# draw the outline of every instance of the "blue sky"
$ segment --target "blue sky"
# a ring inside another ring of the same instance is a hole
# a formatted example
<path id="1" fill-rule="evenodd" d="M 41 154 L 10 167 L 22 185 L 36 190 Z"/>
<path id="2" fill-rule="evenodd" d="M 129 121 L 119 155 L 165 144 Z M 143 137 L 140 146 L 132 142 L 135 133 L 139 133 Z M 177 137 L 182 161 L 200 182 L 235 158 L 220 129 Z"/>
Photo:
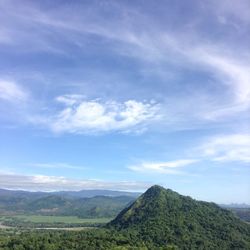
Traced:
<path id="1" fill-rule="evenodd" d="M 14 1 L 0 0 L 0 188 L 35 190 L 74 190 L 98 188 L 138 191 L 143 191 L 153 184 L 159 184 L 195 198 L 222 203 L 250 203 L 250 52 L 250 2 L 245 0 L 219 1 L 135 1 Z"/>

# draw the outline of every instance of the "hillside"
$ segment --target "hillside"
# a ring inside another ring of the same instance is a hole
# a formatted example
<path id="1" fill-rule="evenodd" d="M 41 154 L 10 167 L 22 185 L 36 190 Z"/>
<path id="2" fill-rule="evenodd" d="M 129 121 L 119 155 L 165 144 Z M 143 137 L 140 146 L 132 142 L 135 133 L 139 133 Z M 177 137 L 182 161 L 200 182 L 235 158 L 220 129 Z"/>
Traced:
<path id="1" fill-rule="evenodd" d="M 146 242 L 151 242 L 157 246 L 174 245 L 184 249 L 250 249 L 250 226 L 236 218 L 230 211 L 221 208 L 213 203 L 197 201 L 189 197 L 180 195 L 172 190 L 166 189 L 159 186 L 153 186 L 142 195 L 132 204 L 126 208 L 112 221 L 108 225 L 109 228 L 115 229 L 121 232 L 129 232 L 135 234 L 142 240 Z"/>
<path id="2" fill-rule="evenodd" d="M 27 214 L 46 215 L 50 215 L 77 216 L 83 218 L 93 218 L 110 217 L 114 217 L 125 207 L 129 204 L 136 199 L 132 196 L 101 196 L 87 197 L 79 198 L 78 195 L 74 196 L 67 195 L 55 193 L 34 193 L 19 191 L 2 191 L 0 194 L 0 215 Z"/>
<path id="3" fill-rule="evenodd" d="M 250 249 L 250 226 L 237 218 L 229 211 L 221 208 L 213 203 L 197 201 L 189 197 L 180 195 L 172 190 L 166 189 L 159 186 L 154 186 L 149 189 L 135 201 L 120 212 L 118 216 L 104 227 L 94 229 L 79 231 L 51 231 L 21 230 L 16 235 L 4 230 L 0 238 L 0 248 L 8 250 L 13 249 L 83 249 L 114 249 L 177 250 L 203 249 L 226 250 L 230 249 L 241 250 L 245 250 Z M 118 200 L 122 203 L 127 199 L 123 196 L 119 197 L 108 197 L 99 196 L 92 198 L 84 198 L 85 208 L 89 211 L 88 207 L 94 207 L 98 203 L 101 209 L 107 208 L 114 199 Z M 33 203 L 33 207 L 37 209 L 42 209 L 44 202 L 47 207 L 47 202 L 65 206 L 65 200 L 52 195 L 46 198 L 42 198 Z M 91 211 L 95 213 L 98 209 L 95 208 Z M 73 200 L 81 203 L 81 199 Z M 85 211 L 82 207 L 81 211 Z M 66 205 L 68 201 L 66 198 Z"/>

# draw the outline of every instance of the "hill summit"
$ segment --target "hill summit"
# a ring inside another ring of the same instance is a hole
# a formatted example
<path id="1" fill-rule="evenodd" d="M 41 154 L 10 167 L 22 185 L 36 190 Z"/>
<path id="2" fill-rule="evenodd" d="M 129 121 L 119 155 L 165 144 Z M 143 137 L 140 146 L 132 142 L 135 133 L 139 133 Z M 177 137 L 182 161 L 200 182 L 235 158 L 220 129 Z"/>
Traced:
<path id="1" fill-rule="evenodd" d="M 190 197 L 181 195 L 171 190 L 155 185 L 150 188 L 128 207 L 121 211 L 115 219 L 110 222 L 108 226 L 117 230 L 130 233 L 137 236 L 145 242 L 151 242 L 156 246 L 173 246 L 182 249 L 250 249 L 250 226 L 237 218 L 230 212 L 221 208 L 217 204 L 195 200 Z"/>

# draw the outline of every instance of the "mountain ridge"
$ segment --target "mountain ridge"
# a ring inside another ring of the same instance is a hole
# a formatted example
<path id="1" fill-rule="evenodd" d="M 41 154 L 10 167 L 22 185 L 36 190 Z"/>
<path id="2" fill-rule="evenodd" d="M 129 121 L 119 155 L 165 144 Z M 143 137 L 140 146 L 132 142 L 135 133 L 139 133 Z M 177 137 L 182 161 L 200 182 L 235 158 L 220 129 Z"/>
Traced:
<path id="1" fill-rule="evenodd" d="M 13 195 L 0 195 L 0 215 L 26 214 L 39 215 L 47 215 L 70 216 L 77 216 L 83 218 L 90 218 L 113 217 L 117 215 L 122 209 L 136 199 L 132 196 L 105 196 L 101 195 L 92 197 L 75 197 L 64 195 L 59 195 L 51 193 L 41 194 L 36 195 L 32 194 L 20 194 L 16 193 Z"/>
<path id="2" fill-rule="evenodd" d="M 1 196 L 6 195 L 13 195 L 24 196 L 28 195 L 33 196 L 37 195 L 40 196 L 46 196 L 51 194 L 67 196 L 83 198 L 88 198 L 96 196 L 113 196 L 111 197 L 120 196 L 128 196 L 137 197 L 142 193 L 138 192 L 120 191 L 116 190 L 100 189 L 84 189 L 77 191 L 69 191 L 65 190 L 61 191 L 37 191 L 17 190 L 12 190 L 8 189 L 0 188 L 0 194 Z"/>

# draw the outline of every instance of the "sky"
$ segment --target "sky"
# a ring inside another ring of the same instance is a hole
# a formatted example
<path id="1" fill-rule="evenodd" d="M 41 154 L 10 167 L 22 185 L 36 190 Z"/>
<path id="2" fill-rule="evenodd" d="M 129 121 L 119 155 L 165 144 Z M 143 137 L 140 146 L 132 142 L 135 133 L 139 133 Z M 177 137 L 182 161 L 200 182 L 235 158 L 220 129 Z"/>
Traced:
<path id="1" fill-rule="evenodd" d="M 134 1 L 96 0 L 74 1 L 58 0 L 52 1 L 0 0 L 0 188 L 40 191 L 98 189 L 143 191 L 155 183 L 197 199 L 222 203 L 250 203 L 250 14 L 250 1 L 246 0 L 204 0 L 176 1 L 164 0 Z"/>

